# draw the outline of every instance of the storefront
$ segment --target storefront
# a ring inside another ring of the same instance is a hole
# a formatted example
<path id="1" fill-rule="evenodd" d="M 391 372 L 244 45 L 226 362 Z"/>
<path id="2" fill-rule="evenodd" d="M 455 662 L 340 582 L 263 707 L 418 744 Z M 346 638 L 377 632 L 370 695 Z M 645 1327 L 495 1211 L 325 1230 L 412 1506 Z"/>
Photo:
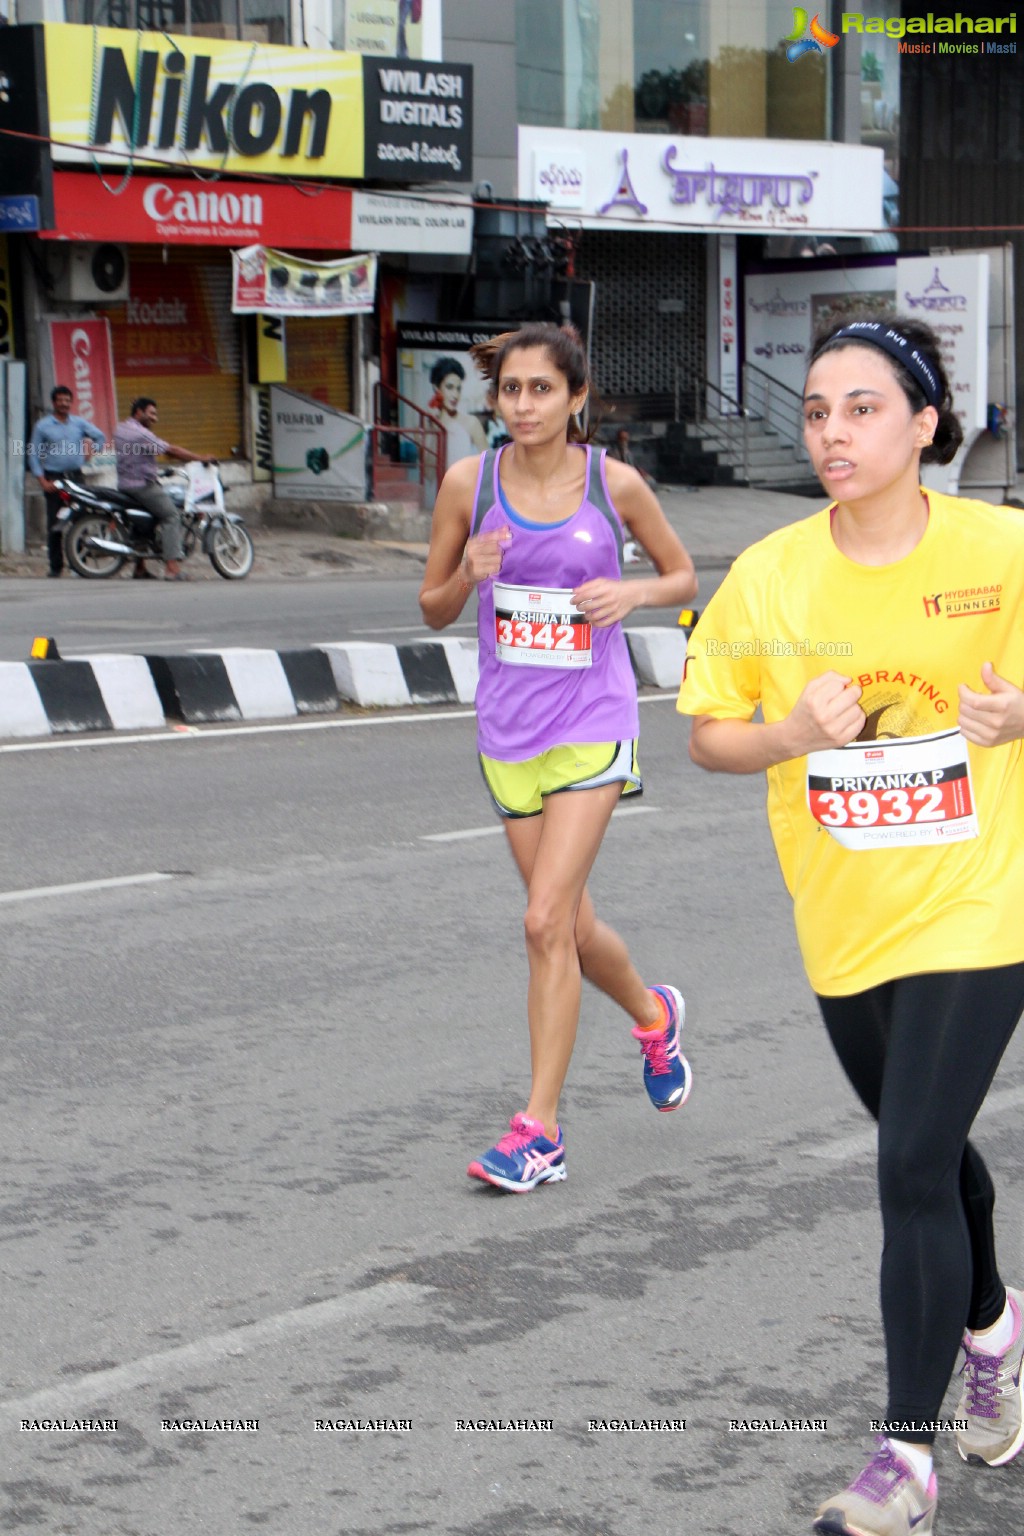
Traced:
<path id="1" fill-rule="evenodd" d="M 40 232 L 46 270 L 51 279 L 51 305 L 75 302 L 76 296 L 109 325 L 119 414 L 126 415 L 133 398 L 146 394 L 159 401 L 161 433 L 170 441 L 202 447 L 224 459 L 251 457 L 248 435 L 247 384 L 259 376 L 255 318 L 232 313 L 230 249 L 256 244 L 313 253 L 324 259 L 351 250 L 352 191 L 328 186 L 312 195 L 276 182 L 217 181 L 134 175 L 121 190 L 117 174 L 58 170 L 53 177 L 54 229 Z M 352 326 L 346 317 L 310 319 L 295 317 L 279 323 L 287 369 L 281 381 L 345 410 L 352 409 Z M 117 284 L 105 302 L 102 289 L 104 282 Z"/>
<path id="2" fill-rule="evenodd" d="M 519 127 L 519 195 L 549 203 L 548 227 L 580 230 L 577 274 L 599 283 L 593 350 L 595 377 L 609 395 L 669 395 L 704 378 L 736 399 L 742 342 L 738 244 L 763 249 L 764 237 L 865 236 L 882 229 L 883 154 L 880 148 L 805 140 L 720 138 Z"/>
<path id="3" fill-rule="evenodd" d="M 29 315 L 26 336 L 33 408 L 41 410 L 54 380 L 53 322 L 81 316 L 106 325 L 119 415 L 141 394 L 157 399 L 163 436 L 221 457 L 254 461 L 259 385 L 275 381 L 336 407 L 366 415 L 371 344 L 357 316 L 289 314 L 274 325 L 274 348 L 261 347 L 258 317 L 233 310 L 231 251 L 256 246 L 326 262 L 348 255 L 391 253 L 429 265 L 469 257 L 473 214 L 468 197 L 432 195 L 422 184 L 467 179 L 472 175 L 472 72 L 471 68 L 211 39 L 49 23 L 0 31 L 0 71 L 7 68 L 15 89 L 0 99 L 0 128 L 50 141 L 30 169 L 18 162 L 18 187 L 7 188 L 0 155 L 0 191 L 30 192 L 40 212 L 37 228 L 20 243 Z M 395 192 L 336 184 L 366 179 L 395 184 Z"/>

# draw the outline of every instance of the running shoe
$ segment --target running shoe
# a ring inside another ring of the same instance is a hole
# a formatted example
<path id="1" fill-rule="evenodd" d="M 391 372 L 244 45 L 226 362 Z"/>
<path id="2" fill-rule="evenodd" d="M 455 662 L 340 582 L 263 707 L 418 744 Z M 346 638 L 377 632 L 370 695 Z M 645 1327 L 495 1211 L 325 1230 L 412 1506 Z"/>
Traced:
<path id="1" fill-rule="evenodd" d="M 680 1051 L 680 1034 L 685 1016 L 685 1000 L 675 988 L 656 984 L 649 989 L 663 1000 L 668 1011 L 668 1023 L 663 1030 L 653 1032 L 638 1025 L 631 1032 L 641 1043 L 644 1062 L 643 1076 L 648 1095 L 655 1108 L 663 1112 L 673 1111 L 686 1102 L 692 1088 L 692 1073 L 689 1063 Z"/>
<path id="2" fill-rule="evenodd" d="M 967 1421 L 968 1429 L 955 1432 L 959 1454 L 965 1461 L 999 1467 L 1014 1458 L 1024 1445 L 1024 1385 L 1021 1380 L 1024 1361 L 1024 1328 L 1022 1324 L 1022 1306 L 1024 1295 L 1020 1290 L 1007 1289 L 1007 1296 L 1016 1327 L 1014 1339 L 1002 1355 L 993 1355 L 971 1348 L 966 1337 L 964 1341 L 965 1360 L 960 1372 L 965 1380 L 955 1418 Z"/>
<path id="3" fill-rule="evenodd" d="M 520 1113 L 511 1118 L 509 1131 L 481 1159 L 470 1164 L 466 1173 L 510 1192 L 529 1192 L 542 1183 L 564 1181 L 567 1176 L 564 1153 L 564 1138 L 559 1126 L 557 1142 L 552 1142 L 544 1133 L 542 1124 Z"/>
<path id="4" fill-rule="evenodd" d="M 813 1529 L 825 1536 L 928 1536 L 932 1532 L 937 1502 L 937 1487 L 934 1472 L 926 1490 L 915 1477 L 909 1465 L 902 1460 L 885 1437 L 879 1436 L 876 1454 L 851 1485 L 819 1506 Z"/>

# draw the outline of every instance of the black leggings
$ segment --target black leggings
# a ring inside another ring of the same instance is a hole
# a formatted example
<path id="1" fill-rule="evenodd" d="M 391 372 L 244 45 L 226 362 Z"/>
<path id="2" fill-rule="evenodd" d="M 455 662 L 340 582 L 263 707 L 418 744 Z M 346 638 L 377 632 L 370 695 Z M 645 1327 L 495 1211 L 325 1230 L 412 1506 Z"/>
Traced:
<path id="1" fill-rule="evenodd" d="M 817 998 L 831 1041 L 854 1089 L 878 1124 L 878 1177 L 884 1236 L 881 1270 L 881 1305 L 888 1363 L 889 1397 L 886 1420 L 921 1424 L 937 1419 L 964 1329 L 991 1327 L 1006 1304 L 996 1262 L 993 1227 L 994 1189 L 984 1162 L 966 1138 L 1024 1006 L 1024 963 L 994 969 L 917 975 L 892 981 L 852 996 Z M 930 1443 L 935 1435 L 926 1431 L 903 1437 Z"/>

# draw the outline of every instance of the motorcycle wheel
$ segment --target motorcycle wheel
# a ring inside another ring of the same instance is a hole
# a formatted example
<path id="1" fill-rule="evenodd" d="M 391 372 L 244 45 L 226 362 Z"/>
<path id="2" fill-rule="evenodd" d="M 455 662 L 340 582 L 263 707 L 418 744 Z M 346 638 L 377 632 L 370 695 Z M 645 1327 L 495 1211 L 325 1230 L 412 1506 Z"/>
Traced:
<path id="1" fill-rule="evenodd" d="M 98 515 L 92 515 L 78 519 L 69 526 L 65 534 L 65 552 L 68 564 L 79 576 L 90 579 L 112 577 L 122 569 L 126 559 L 124 555 L 92 548 L 89 541 L 98 538 L 111 537 L 121 539 L 122 535 L 109 518 Z"/>
<path id="2" fill-rule="evenodd" d="M 215 528 L 210 539 L 208 552 L 211 563 L 219 575 L 225 579 L 236 580 L 244 579 L 251 571 L 254 560 L 254 546 L 250 535 L 242 524 L 225 522 Z"/>

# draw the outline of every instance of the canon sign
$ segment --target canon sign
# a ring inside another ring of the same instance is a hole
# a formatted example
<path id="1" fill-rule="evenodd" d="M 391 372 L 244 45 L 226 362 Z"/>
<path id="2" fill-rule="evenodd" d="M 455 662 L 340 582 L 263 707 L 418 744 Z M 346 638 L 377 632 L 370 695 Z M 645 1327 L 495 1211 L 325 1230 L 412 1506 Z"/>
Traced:
<path id="1" fill-rule="evenodd" d="M 74 380 L 75 395 L 78 413 L 90 421 L 93 420 L 95 409 L 95 393 L 91 365 L 92 339 L 88 331 L 80 327 L 72 331 L 70 342 Z"/>
<path id="2" fill-rule="evenodd" d="M 259 193 L 205 190 L 197 191 L 170 186 L 161 182 L 155 182 L 146 187 L 142 201 L 144 210 L 150 219 L 158 223 L 173 221 L 189 225 L 212 225 L 258 227 L 263 224 L 263 198 Z"/>

